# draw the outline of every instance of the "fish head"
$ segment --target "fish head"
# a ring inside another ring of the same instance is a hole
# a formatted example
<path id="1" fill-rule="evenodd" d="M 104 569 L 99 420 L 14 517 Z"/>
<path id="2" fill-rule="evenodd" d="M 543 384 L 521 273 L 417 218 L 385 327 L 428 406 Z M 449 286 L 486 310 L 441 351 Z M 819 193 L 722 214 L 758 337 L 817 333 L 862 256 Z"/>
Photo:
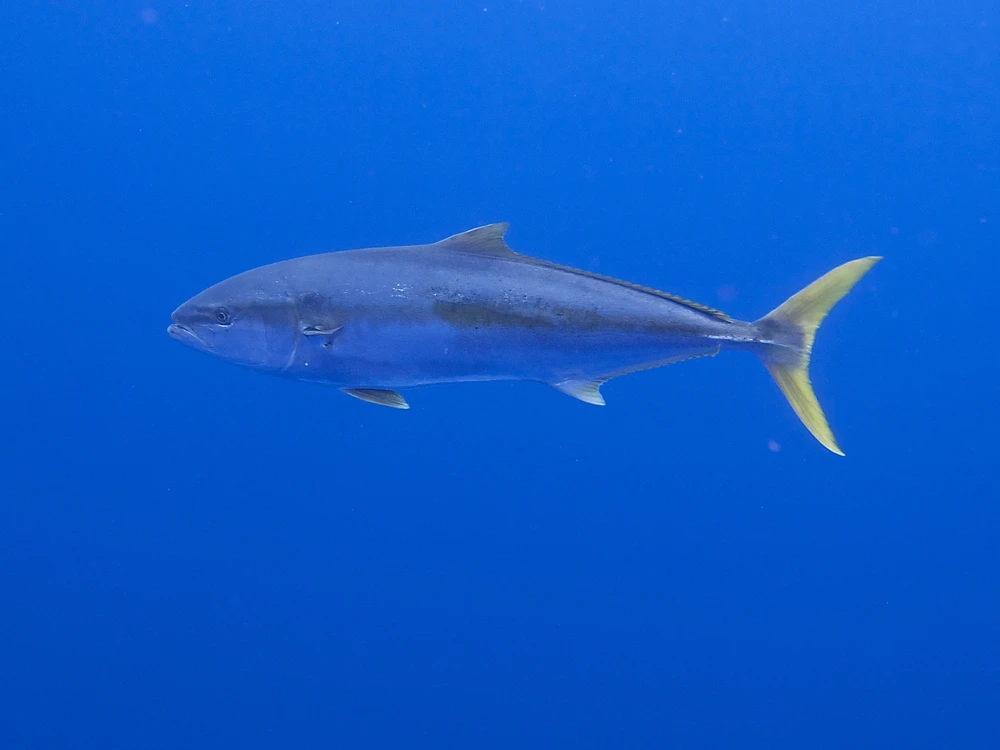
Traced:
<path id="1" fill-rule="evenodd" d="M 173 338 L 195 349 L 227 361 L 261 370 L 281 371 L 287 368 L 295 353 L 297 317 L 293 298 L 282 291 L 281 286 L 259 268 L 215 284 L 182 304 L 173 312 L 168 334 Z"/>

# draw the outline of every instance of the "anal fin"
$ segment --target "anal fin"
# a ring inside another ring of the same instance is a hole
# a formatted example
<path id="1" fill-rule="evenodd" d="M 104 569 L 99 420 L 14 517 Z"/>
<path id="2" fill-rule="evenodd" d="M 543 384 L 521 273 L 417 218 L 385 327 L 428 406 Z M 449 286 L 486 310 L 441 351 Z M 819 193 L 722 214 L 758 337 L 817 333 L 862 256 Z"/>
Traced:
<path id="1" fill-rule="evenodd" d="M 551 384 L 556 389 L 570 396 L 586 403 L 598 406 L 604 406 L 606 402 L 600 392 L 600 388 L 606 379 L 582 380 L 571 380 L 573 379 Z"/>
<path id="2" fill-rule="evenodd" d="M 586 403 L 603 407 L 606 403 L 599 388 L 611 378 L 639 371 L 673 364 L 692 359 L 708 356 L 713 356 L 721 350 L 721 345 L 714 344 L 698 348 L 693 348 L 670 357 L 635 366 L 595 378 L 571 379 L 549 384 L 554 388 L 575 398 Z"/>
<path id="3" fill-rule="evenodd" d="M 409 409 L 408 404 L 402 395 L 395 391 L 386 389 L 346 388 L 341 390 L 345 393 L 351 396 L 366 402 L 398 409 Z"/>

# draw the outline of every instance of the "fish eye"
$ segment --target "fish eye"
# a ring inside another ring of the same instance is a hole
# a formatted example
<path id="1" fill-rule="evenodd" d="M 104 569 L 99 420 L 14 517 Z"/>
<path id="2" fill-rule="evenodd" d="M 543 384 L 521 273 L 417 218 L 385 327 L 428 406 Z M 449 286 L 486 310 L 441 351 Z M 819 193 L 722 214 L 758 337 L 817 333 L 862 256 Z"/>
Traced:
<path id="1" fill-rule="evenodd" d="M 215 313 L 215 320 L 221 325 L 229 325 L 232 319 L 230 313 L 224 308 L 218 308 Z"/>

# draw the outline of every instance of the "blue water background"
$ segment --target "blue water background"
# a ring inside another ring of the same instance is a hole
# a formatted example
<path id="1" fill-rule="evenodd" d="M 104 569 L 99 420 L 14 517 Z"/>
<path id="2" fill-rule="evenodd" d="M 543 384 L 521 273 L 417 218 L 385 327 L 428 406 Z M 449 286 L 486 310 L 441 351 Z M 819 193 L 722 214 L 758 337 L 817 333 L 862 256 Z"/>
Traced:
<path id="1" fill-rule="evenodd" d="M 1000 272 L 1000 8 L 993 2 L 451 2 L 22 2 L 0 8 L 0 247 L 4 294 L 0 546 L 0 748 L 776 748 L 990 748 L 1000 746 L 1000 591 L 996 295 Z M 376 408 L 317 385 L 285 382 L 212 360 L 166 337 L 170 311 L 201 288 L 252 266 L 326 249 L 425 242 L 492 221 L 511 221 L 508 243 L 525 253 L 669 290 L 752 320 L 840 262 L 869 254 L 886 256 L 823 324 L 813 360 L 813 380 L 847 458 L 827 453 L 802 427 L 755 359 L 732 354 L 618 378 L 603 387 L 609 406 L 595 409 L 538 384 L 475 384 L 414 390 L 409 413 Z"/>

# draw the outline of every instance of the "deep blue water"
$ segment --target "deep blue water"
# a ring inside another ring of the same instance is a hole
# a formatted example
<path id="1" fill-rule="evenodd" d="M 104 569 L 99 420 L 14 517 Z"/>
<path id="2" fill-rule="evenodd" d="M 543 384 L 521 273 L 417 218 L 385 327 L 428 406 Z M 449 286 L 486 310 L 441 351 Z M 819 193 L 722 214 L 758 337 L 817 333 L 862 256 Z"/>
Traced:
<path id="1" fill-rule="evenodd" d="M 871 3 L 457 2 L 16 2 L 0 8 L 0 240 L 4 287 L 2 500 L 0 504 L 0 748 L 633 748 L 1000 748 L 1000 590 L 996 296 L 1000 272 L 1000 7 L 989 1 Z M 215 361 L 166 337 L 170 311 L 201 288 L 249 267 L 314 251 L 429 241 L 488 222 L 508 221 L 515 250 L 672 291 L 752 320 L 840 262 L 871 253 L 886 257 L 828 317 L 817 339 L 812 378 L 847 458 L 831 455 L 809 436 L 754 358 L 733 354 L 630 375 L 605 385 L 606 409 L 590 407 L 536 384 L 471 384 L 410 391 L 410 412 L 376 408 L 317 385 L 286 382 Z"/>

